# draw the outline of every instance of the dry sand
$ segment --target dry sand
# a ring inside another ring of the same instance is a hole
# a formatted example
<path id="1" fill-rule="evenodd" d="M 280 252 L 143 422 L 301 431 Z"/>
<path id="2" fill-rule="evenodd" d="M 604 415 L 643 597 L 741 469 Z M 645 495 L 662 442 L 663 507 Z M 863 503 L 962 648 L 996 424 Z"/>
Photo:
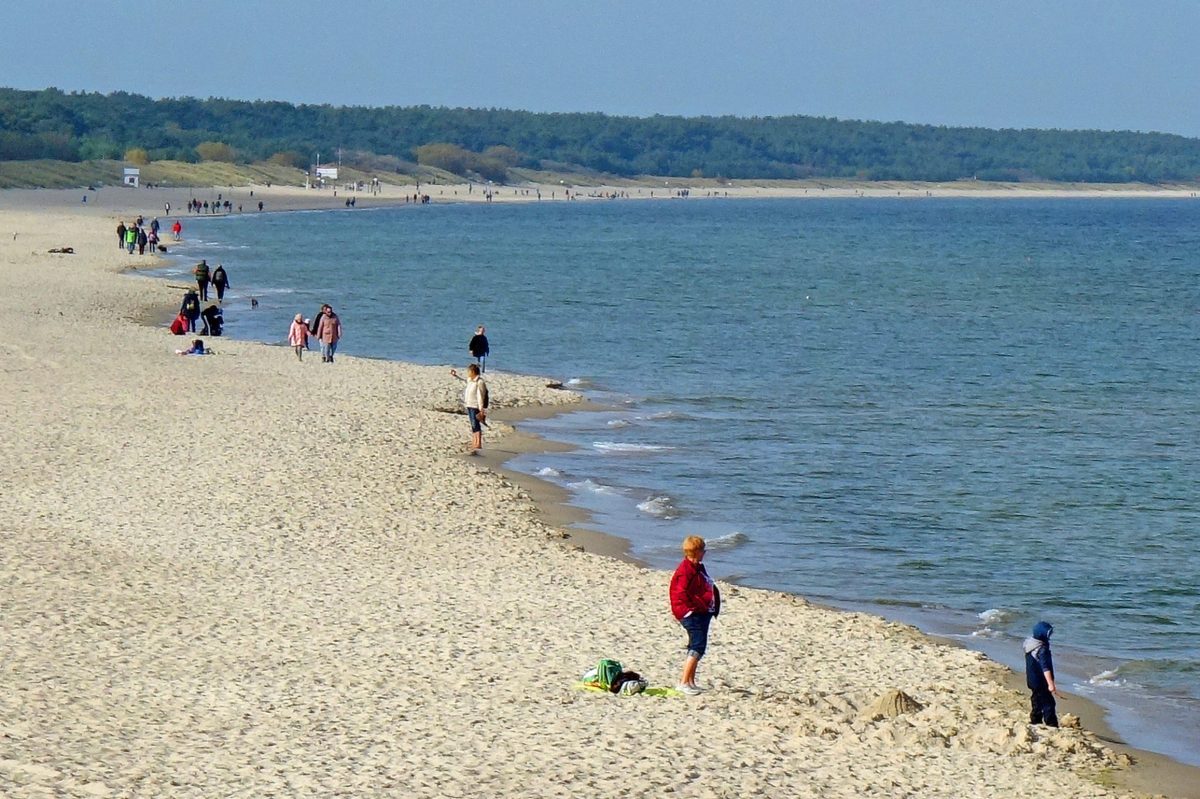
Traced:
<path id="1" fill-rule="evenodd" d="M 83 206 L 76 192 L 0 192 L 0 641 L 0 796 L 85 796 L 571 796 L 808 797 L 1123 796 L 1129 758 L 1084 730 L 1032 728 L 1025 723 L 1026 698 L 1001 684 L 1005 671 L 975 652 L 942 645 L 906 627 L 863 614 L 829 611 L 788 595 L 724 585 L 725 606 L 698 677 L 712 690 L 697 698 L 614 697 L 577 692 L 571 684 L 600 657 L 615 657 L 661 686 L 675 683 L 686 639 L 666 607 L 668 574 L 577 548 L 577 538 L 550 525 L 524 488 L 463 452 L 467 434 L 448 369 L 343 357 L 330 366 L 282 348 L 215 338 L 211 357 L 176 357 L 181 340 L 136 321 L 171 314 L 179 292 L 122 270 L 142 260 L 115 247 L 118 216 L 160 209 L 165 194 L 104 188 Z M 507 407 L 576 401 L 535 378 L 488 374 L 493 398 Z M 903 690 L 923 709 L 877 720 L 863 711 L 891 689 Z M 1163 786 L 1195 772 L 1156 761 L 1140 785 Z M 489 449 L 512 448 L 511 427 L 498 421 L 488 436 Z M 269 207 L 304 204 L 270 193 Z M 76 255 L 46 254 L 69 245 Z"/>

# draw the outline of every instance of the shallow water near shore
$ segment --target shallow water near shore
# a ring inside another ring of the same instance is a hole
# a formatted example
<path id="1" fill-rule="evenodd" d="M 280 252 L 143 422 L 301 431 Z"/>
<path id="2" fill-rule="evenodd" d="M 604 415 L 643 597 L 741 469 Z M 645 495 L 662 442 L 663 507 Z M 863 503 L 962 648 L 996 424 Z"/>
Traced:
<path id="1" fill-rule="evenodd" d="M 1200 202 L 1184 200 L 692 200 L 683 201 L 427 207 L 185 220 L 186 262 L 165 271 L 178 276 L 198 257 L 226 264 L 234 288 L 225 301 L 228 335 L 281 343 L 291 317 L 333 303 L 347 329 L 341 353 L 462 365 L 473 326 L 486 323 L 494 352 L 490 368 L 558 376 L 613 409 L 527 423 L 534 432 L 578 445 L 574 452 L 527 456 L 511 464 L 569 488 L 600 529 L 630 539 L 634 556 L 661 567 L 674 565 L 682 536 L 696 532 L 711 542 L 710 569 L 719 576 L 877 612 L 959 638 L 1010 665 L 1019 661 L 1019 640 L 1037 618 L 1050 619 L 1068 687 L 1114 709 L 1114 726 L 1134 744 L 1200 764 L 1200 454 L 1196 368 L 1200 330 Z"/>

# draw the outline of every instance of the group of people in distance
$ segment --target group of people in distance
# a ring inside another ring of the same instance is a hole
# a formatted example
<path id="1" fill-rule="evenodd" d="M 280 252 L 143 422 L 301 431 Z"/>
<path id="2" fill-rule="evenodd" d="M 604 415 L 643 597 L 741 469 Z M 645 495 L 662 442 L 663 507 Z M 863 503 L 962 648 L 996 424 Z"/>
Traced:
<path id="1" fill-rule="evenodd" d="M 221 336 L 223 331 L 223 313 L 219 303 L 223 302 L 225 290 L 231 285 L 224 266 L 219 264 L 211 273 L 206 260 L 202 260 L 194 267 L 193 272 L 197 285 L 197 290 L 188 290 L 183 297 L 178 315 L 169 328 L 176 335 L 197 331 L 197 326 L 202 320 L 203 324 L 201 335 Z M 202 310 L 201 303 L 208 301 L 208 290 L 210 283 L 217 292 L 217 304 L 211 304 Z"/>

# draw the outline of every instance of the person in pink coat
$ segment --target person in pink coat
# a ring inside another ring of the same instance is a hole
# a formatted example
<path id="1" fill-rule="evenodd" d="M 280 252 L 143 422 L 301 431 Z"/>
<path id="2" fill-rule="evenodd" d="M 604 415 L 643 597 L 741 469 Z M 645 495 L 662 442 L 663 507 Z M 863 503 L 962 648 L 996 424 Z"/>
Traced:
<path id="1" fill-rule="evenodd" d="M 297 314 L 290 326 L 288 337 L 288 343 L 293 346 L 298 360 L 302 360 L 302 353 L 307 347 L 309 333 L 308 328 L 301 314 Z"/>
<path id="2" fill-rule="evenodd" d="M 322 361 L 329 363 L 333 362 L 338 343 L 342 335 L 342 326 L 339 318 L 330 305 L 324 304 L 321 309 L 323 314 L 317 326 L 316 336 L 321 343 Z"/>

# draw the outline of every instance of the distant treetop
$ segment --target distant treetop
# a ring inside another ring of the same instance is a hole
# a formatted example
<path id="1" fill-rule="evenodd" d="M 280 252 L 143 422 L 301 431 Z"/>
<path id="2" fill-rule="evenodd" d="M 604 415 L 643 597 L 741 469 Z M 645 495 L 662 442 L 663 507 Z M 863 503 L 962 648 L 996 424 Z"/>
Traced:
<path id="1" fill-rule="evenodd" d="M 651 175 L 749 179 L 842 178 L 939 181 L 963 179 L 1116 182 L 1197 181 L 1200 177 L 1200 139 L 1157 133 L 1050 130 L 1002 130 L 840 120 L 820 117 L 622 117 L 593 113 L 536 113 L 512 110 L 417 107 L 341 107 L 191 98 L 152 99 L 123 91 L 110 94 L 0 89 L 0 160 L 53 159 L 72 161 L 119 158 L 132 152 L 138 161 L 176 160 L 271 161 L 302 165 L 317 152 L 331 154 L 339 147 L 363 157 L 384 156 L 431 165 L 462 175 L 501 180 L 513 166 L 553 169 L 576 167 L 622 176 Z"/>

